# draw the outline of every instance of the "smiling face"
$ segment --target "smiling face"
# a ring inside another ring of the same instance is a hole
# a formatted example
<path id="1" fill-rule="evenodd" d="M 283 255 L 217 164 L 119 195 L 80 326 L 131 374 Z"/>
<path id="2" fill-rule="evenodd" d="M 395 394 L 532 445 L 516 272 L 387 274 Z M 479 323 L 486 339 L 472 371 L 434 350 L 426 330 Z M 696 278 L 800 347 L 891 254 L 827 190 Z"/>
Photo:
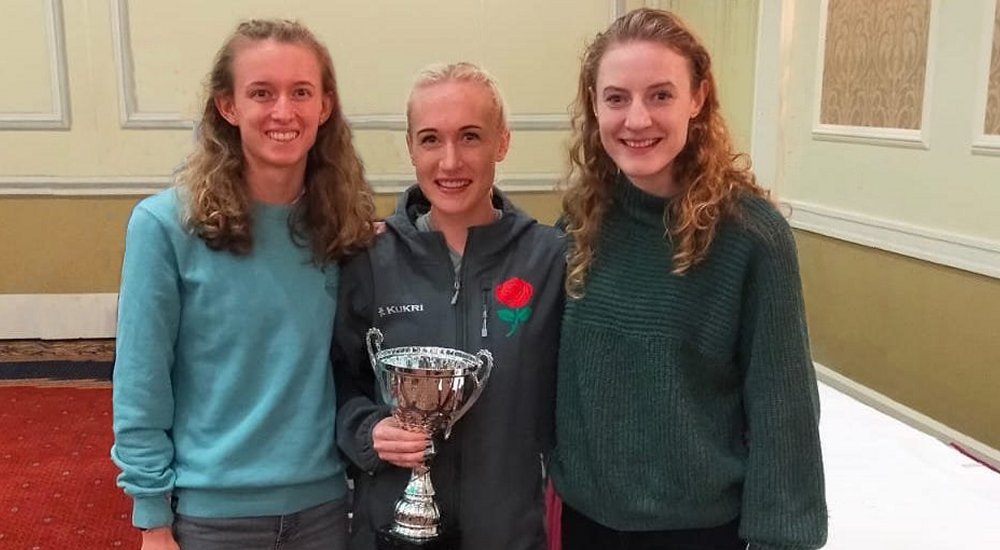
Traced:
<path id="1" fill-rule="evenodd" d="M 306 45 L 264 40 L 241 45 L 232 62 L 233 90 L 232 96 L 224 95 L 215 97 L 216 108 L 230 124 L 239 128 L 241 145 L 246 163 L 247 178 L 253 180 L 256 174 L 292 175 L 301 178 L 305 170 L 308 152 L 315 143 L 318 128 L 330 115 L 333 104 L 332 94 L 323 91 L 321 66 L 316 54 Z"/>
<path id="2" fill-rule="evenodd" d="M 597 117 L 602 146 L 617 166 L 637 187 L 655 196 L 668 197 L 678 192 L 672 173 L 674 160 L 686 145 L 689 121 L 699 113 L 705 97 L 704 84 L 693 88 L 688 60 L 669 47 L 656 42 L 638 41 L 613 45 L 605 53 L 598 66 L 593 107 Z"/>
<path id="3" fill-rule="evenodd" d="M 419 87 L 412 92 L 409 105 L 409 130 L 407 136 L 408 149 L 420 188 L 432 205 L 432 218 L 448 218 L 466 225 L 479 225 L 491 222 L 494 218 L 490 196 L 495 177 L 496 163 L 502 161 L 508 151 L 510 135 L 499 114 L 490 91 L 485 85 L 474 82 L 450 80 Z"/>

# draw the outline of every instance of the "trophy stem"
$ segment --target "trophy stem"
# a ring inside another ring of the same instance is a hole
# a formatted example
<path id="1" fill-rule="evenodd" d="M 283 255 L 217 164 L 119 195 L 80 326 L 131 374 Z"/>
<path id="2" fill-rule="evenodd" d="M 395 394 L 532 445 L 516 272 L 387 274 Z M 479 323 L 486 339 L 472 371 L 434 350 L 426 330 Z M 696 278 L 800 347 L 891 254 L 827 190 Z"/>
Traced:
<path id="1" fill-rule="evenodd" d="M 440 520 L 440 512 L 434 500 L 435 493 L 431 479 L 429 467 L 425 464 L 411 471 L 411 475 L 403 495 L 397 502 L 395 506 L 394 522 L 391 529 L 393 533 L 413 539 L 429 539 L 435 537 L 439 534 Z"/>

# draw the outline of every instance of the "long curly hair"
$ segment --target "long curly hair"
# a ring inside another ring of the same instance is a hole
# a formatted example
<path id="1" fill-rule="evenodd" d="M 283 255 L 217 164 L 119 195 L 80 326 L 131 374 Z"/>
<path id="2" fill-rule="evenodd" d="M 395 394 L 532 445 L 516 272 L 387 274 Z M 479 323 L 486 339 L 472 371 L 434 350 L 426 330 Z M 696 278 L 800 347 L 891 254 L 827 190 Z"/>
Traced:
<path id="1" fill-rule="evenodd" d="M 341 108 L 331 56 L 326 48 L 307 27 L 295 21 L 271 19 L 243 21 L 227 39 L 216 56 L 204 89 L 205 101 L 194 150 L 178 170 L 177 181 L 187 195 L 186 222 L 211 249 L 228 251 L 236 255 L 247 255 L 252 249 L 253 243 L 250 193 L 243 177 L 246 164 L 242 148 L 239 128 L 232 126 L 217 109 L 215 99 L 234 95 L 233 60 L 245 44 L 267 40 L 306 46 L 314 52 L 321 67 L 323 92 L 332 95 L 332 113 L 318 129 L 315 142 L 308 153 L 303 193 L 294 206 L 289 222 L 293 238 L 299 245 L 311 248 L 313 262 L 319 265 L 337 260 L 370 244 L 373 237 L 374 200 L 372 190 L 365 180 L 363 165 L 353 146 L 351 131 Z"/>
<path id="2" fill-rule="evenodd" d="M 566 289 L 570 297 L 582 297 L 588 272 L 594 260 L 601 226 L 612 201 L 612 190 L 618 168 L 601 144 L 598 121 L 594 110 L 597 75 L 602 58 L 611 47 L 630 42 L 652 42 L 664 45 L 687 59 L 691 74 L 692 93 L 704 84 L 705 100 L 700 112 L 690 121 L 686 144 L 673 162 L 674 178 L 681 189 L 664 210 L 665 228 L 674 245 L 672 273 L 679 275 L 687 273 L 705 259 L 722 217 L 736 214 L 737 199 L 744 192 L 766 198 L 767 192 L 756 184 L 748 155 L 734 152 L 729 133 L 720 111 L 717 89 L 708 52 L 700 41 L 678 17 L 668 11 L 640 8 L 620 17 L 590 43 L 584 53 L 576 98 L 572 106 L 572 133 L 570 145 L 570 163 L 563 202 L 566 230 L 574 242 L 569 256 Z"/>

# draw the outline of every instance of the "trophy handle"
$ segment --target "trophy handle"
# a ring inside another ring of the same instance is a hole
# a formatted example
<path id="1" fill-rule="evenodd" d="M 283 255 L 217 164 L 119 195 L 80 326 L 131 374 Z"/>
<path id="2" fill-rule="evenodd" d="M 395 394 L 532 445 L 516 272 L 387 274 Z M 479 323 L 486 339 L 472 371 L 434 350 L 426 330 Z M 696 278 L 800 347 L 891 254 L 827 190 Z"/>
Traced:
<path id="1" fill-rule="evenodd" d="M 373 369 L 378 373 L 376 356 L 381 350 L 381 346 L 384 339 L 383 333 L 377 327 L 371 327 L 366 334 L 366 345 L 370 360 Z"/>
<path id="2" fill-rule="evenodd" d="M 389 387 L 389 383 L 384 366 L 380 368 L 377 358 L 377 354 L 381 352 L 381 347 L 384 340 L 384 336 L 380 329 L 373 327 L 366 332 L 365 341 L 368 353 L 375 378 L 375 382 L 384 403 L 388 405 L 392 406 L 394 402 Z"/>
<path id="3" fill-rule="evenodd" d="M 467 400 L 450 420 L 444 434 L 444 439 L 448 439 L 455 424 L 471 407 L 479 398 L 491 373 L 494 361 L 492 355 L 488 350 L 482 349 L 477 352 L 476 356 L 480 361 L 480 369 L 471 375 L 475 383 L 475 387 Z"/>

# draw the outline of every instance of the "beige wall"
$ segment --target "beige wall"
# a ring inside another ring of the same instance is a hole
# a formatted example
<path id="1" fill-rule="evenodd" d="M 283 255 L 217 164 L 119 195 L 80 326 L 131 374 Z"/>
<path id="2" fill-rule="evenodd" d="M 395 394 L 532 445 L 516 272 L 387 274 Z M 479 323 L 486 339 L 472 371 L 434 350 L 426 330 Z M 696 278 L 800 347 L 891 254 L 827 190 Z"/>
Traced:
<path id="1" fill-rule="evenodd" d="M 71 198 L 8 197 L 0 199 L 0 255 L 5 267 L 0 272 L 0 288 L 6 294 L 37 294 L 117 292 L 124 242 L 124 230 L 130 211 L 140 197 L 100 198 L 75 197 Z"/>
<path id="2" fill-rule="evenodd" d="M 118 290 L 122 254 L 124 250 L 124 230 L 131 210 L 140 197 L 91 198 L 83 197 L 50 198 L 38 197 L 9 197 L 0 200 L 0 257 L 5 267 L 0 272 L 0 289 L 6 294 L 114 293 Z M 512 194 L 512 199 L 539 220 L 552 224 L 558 216 L 559 204 L 554 193 L 521 192 Z M 377 197 L 378 212 L 384 216 L 391 212 L 397 195 L 385 194 Z"/>
<path id="3" fill-rule="evenodd" d="M 703 41 L 711 54 L 723 113 L 738 149 L 749 153 L 753 126 L 754 106 L 755 59 L 758 29 L 759 0 L 655 0 L 644 3 L 649 6 L 673 11 L 682 17 Z"/>
<path id="4" fill-rule="evenodd" d="M 579 49 L 585 38 L 609 22 L 615 2 L 606 0 L 555 0 L 547 2 L 484 0 L 480 2 L 364 0 L 274 2 L 270 0 L 141 2 L 124 0 L 43 0 L 17 3 L 4 11 L 10 33 L 1 36 L 12 46 L 4 51 L 26 51 L 26 61 L 3 66 L 28 84 L 0 89 L 0 110 L 24 113 L 41 110 L 55 88 L 50 73 L 58 57 L 44 38 L 52 27 L 40 5 L 51 5 L 61 11 L 65 24 L 53 30 L 64 38 L 69 98 L 73 115 L 69 131 L 0 131 L 0 151 L 4 151 L 0 186 L 41 176 L 60 177 L 63 187 L 87 181 L 113 194 L 117 179 L 143 180 L 160 186 L 189 148 L 191 119 L 198 110 L 200 85 L 218 46 L 238 20 L 252 16 L 280 16 L 298 18 L 309 24 L 328 45 L 336 63 L 345 110 L 358 128 L 358 145 L 376 181 L 406 179 L 411 172 L 401 135 L 403 101 L 413 74 L 429 62 L 465 59 L 481 63 L 497 75 L 505 89 L 515 125 L 527 134 L 516 142 L 504 170 L 515 181 L 558 171 L 566 108 L 572 96 Z"/>
<path id="5" fill-rule="evenodd" d="M 421 66 L 438 61 L 472 60 L 483 65 L 499 78 L 510 108 L 515 131 L 510 154 L 500 168 L 501 186 L 514 194 L 518 202 L 545 221 L 554 221 L 559 206 L 550 191 L 563 170 L 568 105 L 574 94 L 579 52 L 587 39 L 605 27 L 623 3 L 612 0 L 557 0 L 541 3 L 525 0 L 484 0 L 479 2 L 368 0 L 299 0 L 277 3 L 271 0 L 142 2 L 125 0 L 24 0 L 5 5 L 0 30 L 0 67 L 5 83 L 17 79 L 18 85 L 0 87 L 0 257 L 15 267 L 0 271 L 0 295 L 98 293 L 116 292 L 125 223 L 131 206 L 141 197 L 169 185 L 171 172 L 189 150 L 201 84 L 217 47 L 238 21 L 250 17 L 288 17 L 302 19 L 326 42 L 334 58 L 345 109 L 355 128 L 355 141 L 365 161 L 369 178 L 380 193 L 380 211 L 385 214 L 394 200 L 392 194 L 412 181 L 403 135 L 403 104 L 413 75 Z"/>
<path id="6" fill-rule="evenodd" d="M 930 1 L 929 37 L 924 52 L 915 51 L 921 44 L 917 32 L 888 32 L 866 39 L 876 51 L 894 52 L 878 70 L 899 79 L 898 88 L 912 88 L 922 81 L 927 86 L 913 89 L 913 97 L 872 94 L 862 86 L 837 91 L 850 94 L 840 102 L 878 102 L 884 115 L 880 124 L 874 119 L 859 126 L 827 124 L 819 119 L 820 100 L 830 83 L 822 79 L 826 47 L 836 47 L 842 30 L 827 32 L 823 8 L 828 1 L 788 1 L 794 11 L 785 37 L 789 63 L 784 71 L 783 142 L 778 145 L 783 176 L 776 186 L 782 198 L 860 216 L 864 220 L 897 224 L 921 234 L 951 237 L 959 241 L 981 241 L 985 248 L 1000 251 L 1000 187 L 997 183 L 1000 170 L 1000 144 L 988 155 L 974 151 L 983 129 L 993 35 L 996 0 Z M 830 0 L 829 6 L 855 5 L 864 10 L 914 9 L 913 17 L 898 16 L 894 21 L 919 28 L 927 1 L 889 0 L 883 3 Z M 842 60 L 837 70 L 851 72 L 844 65 L 854 64 L 857 78 L 863 78 L 878 56 L 874 53 Z M 926 59 L 926 77 L 908 73 L 914 59 Z M 920 116 L 909 115 L 919 90 L 922 103 Z M 916 122 L 917 129 L 907 129 L 908 122 Z"/>
<path id="7" fill-rule="evenodd" d="M 394 192 L 412 180 L 402 132 L 402 107 L 413 73 L 431 61 L 468 59 L 482 63 L 499 78 L 510 107 L 515 129 L 510 156 L 500 167 L 501 186 L 514 194 L 516 202 L 543 221 L 553 222 L 558 214 L 558 199 L 551 189 L 564 170 L 567 107 L 573 97 L 579 56 L 586 41 L 608 24 L 616 10 L 644 5 L 640 0 L 562 0 L 540 3 L 527 0 L 485 0 L 481 2 L 366 0 L 329 2 L 298 0 L 278 4 L 270 0 L 203 2 L 192 0 L 163 3 L 120 0 L 40 0 L 15 3 L 6 10 L 0 40 L 18 47 L 0 48 L 3 71 L 17 76 L 22 85 L 0 88 L 0 258 L 13 258 L 17 268 L 0 271 L 0 294 L 104 293 L 116 291 L 124 229 L 130 207 L 140 198 L 168 185 L 170 172 L 188 151 L 202 80 L 218 45 L 239 19 L 254 16 L 298 17 L 311 26 L 329 46 L 334 58 L 346 110 L 355 125 L 355 139 L 375 188 L 391 196 L 380 197 L 380 212 L 388 213 Z M 714 50 L 727 112 L 739 141 L 749 142 L 751 112 L 752 62 L 757 1 L 740 0 L 731 14 L 722 1 L 686 0 L 659 3 L 687 17 Z M 60 110 L 61 99 L 67 101 L 68 129 L 46 129 L 44 120 Z M 60 67 L 65 70 L 65 89 L 60 89 Z M 3 123 L 11 117 L 21 119 L 16 125 Z"/>
<path id="8" fill-rule="evenodd" d="M 777 36 L 761 35 L 763 61 L 779 60 L 768 90 L 783 99 L 773 118 L 756 122 L 779 129 L 771 134 L 755 133 L 755 149 L 774 154 L 775 192 L 790 204 L 791 220 L 797 234 L 814 357 L 820 363 L 993 449 L 999 449 L 1000 341 L 1000 184 L 1000 142 L 983 136 L 998 0 L 939 1 L 891 0 L 875 3 L 850 0 L 786 0 L 773 28 Z M 879 92 L 861 80 L 880 52 L 887 56 L 881 76 L 903 79 L 897 89 L 913 88 L 907 98 Z M 825 99 L 835 95 L 845 110 L 855 104 L 859 118 L 821 117 Z M 857 15 L 823 11 L 828 7 L 861 10 L 864 29 L 842 24 Z M 870 10 L 894 14 L 892 28 L 879 33 L 879 20 Z M 824 78 L 824 64 L 829 61 L 848 78 Z M 926 45 L 916 37 L 928 16 Z M 878 45 L 861 50 L 854 48 L 861 42 Z M 989 459 L 1000 460 L 1000 451 L 993 451 Z M 906 23 L 910 31 L 897 32 Z"/>
<path id="9" fill-rule="evenodd" d="M 1000 340 L 996 333 L 1000 323 L 1000 280 L 949 268 L 801 231 L 797 237 L 814 360 L 996 449 L 1000 449 L 1000 375 Z"/>

